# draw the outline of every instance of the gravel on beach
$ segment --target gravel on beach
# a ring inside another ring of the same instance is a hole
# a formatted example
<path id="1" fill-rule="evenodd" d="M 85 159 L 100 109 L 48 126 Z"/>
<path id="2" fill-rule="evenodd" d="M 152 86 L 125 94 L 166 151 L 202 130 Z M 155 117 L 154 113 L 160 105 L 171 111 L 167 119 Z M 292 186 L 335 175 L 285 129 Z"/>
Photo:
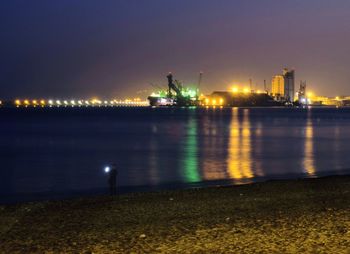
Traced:
<path id="1" fill-rule="evenodd" d="M 254 253 L 350 253 L 350 176 L 336 176 L 317 179 L 310 179 L 275 181 L 228 187 L 217 187 L 171 191 L 127 194 L 116 197 L 103 196 L 57 201 L 37 202 L 0 206 L 0 253 Z"/>

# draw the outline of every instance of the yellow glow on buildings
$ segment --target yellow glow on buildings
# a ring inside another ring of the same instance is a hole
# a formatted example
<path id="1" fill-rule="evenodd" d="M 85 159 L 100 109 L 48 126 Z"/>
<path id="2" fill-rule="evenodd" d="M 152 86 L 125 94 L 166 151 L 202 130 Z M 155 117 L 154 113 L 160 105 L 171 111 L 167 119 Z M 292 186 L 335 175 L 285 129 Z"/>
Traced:
<path id="1" fill-rule="evenodd" d="M 284 93 L 285 90 L 284 85 L 284 76 L 282 75 L 277 75 L 272 78 L 272 89 L 271 91 L 272 95 L 277 96 L 284 97 L 285 94 Z"/>
<path id="2" fill-rule="evenodd" d="M 233 87 L 232 90 L 233 93 L 237 93 L 239 90 L 237 87 Z"/>

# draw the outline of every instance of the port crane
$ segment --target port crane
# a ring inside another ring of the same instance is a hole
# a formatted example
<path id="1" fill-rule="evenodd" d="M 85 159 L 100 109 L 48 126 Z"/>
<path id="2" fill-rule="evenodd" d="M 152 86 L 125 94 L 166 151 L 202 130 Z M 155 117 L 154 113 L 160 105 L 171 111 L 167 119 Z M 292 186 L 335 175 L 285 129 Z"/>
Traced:
<path id="1" fill-rule="evenodd" d="M 173 79 L 172 73 L 167 74 L 168 85 L 168 89 L 164 94 L 161 90 L 158 94 L 152 93 L 148 98 L 151 106 L 188 106 L 194 106 L 198 104 L 198 89 L 191 89 L 183 86 L 180 81 Z"/>

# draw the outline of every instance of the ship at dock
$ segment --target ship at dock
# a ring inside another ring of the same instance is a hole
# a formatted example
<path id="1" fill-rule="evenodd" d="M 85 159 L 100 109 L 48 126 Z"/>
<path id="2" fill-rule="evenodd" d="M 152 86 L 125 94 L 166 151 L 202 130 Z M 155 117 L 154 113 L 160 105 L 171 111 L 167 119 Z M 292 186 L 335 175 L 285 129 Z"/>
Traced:
<path id="1" fill-rule="evenodd" d="M 194 89 L 192 88 L 185 87 L 182 83 L 177 80 L 173 80 L 173 76 L 170 72 L 167 76 L 168 84 L 168 90 L 161 90 L 155 93 L 152 93 L 148 98 L 149 102 L 151 106 L 175 106 L 180 107 L 199 106 L 199 98 L 198 94 L 199 90 L 198 87 Z"/>

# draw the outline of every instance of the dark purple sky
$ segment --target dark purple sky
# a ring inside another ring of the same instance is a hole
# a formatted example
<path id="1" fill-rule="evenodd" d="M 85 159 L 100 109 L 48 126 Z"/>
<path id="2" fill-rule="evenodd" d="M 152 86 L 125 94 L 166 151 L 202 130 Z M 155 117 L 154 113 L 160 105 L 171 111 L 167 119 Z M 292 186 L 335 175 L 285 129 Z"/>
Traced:
<path id="1" fill-rule="evenodd" d="M 249 78 L 262 87 L 264 78 L 269 84 L 272 75 L 280 73 L 284 66 L 296 68 L 297 85 L 300 79 L 307 80 L 310 89 L 318 94 L 333 95 L 350 94 L 350 1 L 346 0 L 187 0 L 137 0 L 89 1 L 85 0 L 31 1 L 3 0 L 1 4 L 0 13 L 0 98 L 29 97 L 88 97 L 92 96 L 111 97 L 137 96 L 139 91 L 152 88 L 148 83 L 166 84 L 165 75 L 171 70 L 179 80 L 189 83 L 197 83 L 199 70 L 204 72 L 202 87 L 205 93 L 215 90 L 224 90 L 234 83 L 248 83 Z"/>

